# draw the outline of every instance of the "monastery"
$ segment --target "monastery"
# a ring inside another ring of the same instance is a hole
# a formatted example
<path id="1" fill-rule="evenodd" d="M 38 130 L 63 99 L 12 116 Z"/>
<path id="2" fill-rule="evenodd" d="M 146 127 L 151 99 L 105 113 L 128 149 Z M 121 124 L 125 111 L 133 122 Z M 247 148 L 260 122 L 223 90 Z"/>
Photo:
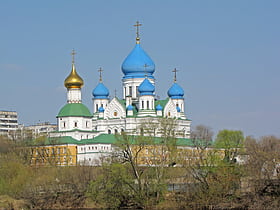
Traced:
<path id="1" fill-rule="evenodd" d="M 167 98 L 159 101 L 155 96 L 155 64 L 146 52 L 142 48 L 140 44 L 139 28 L 140 25 L 138 21 L 135 26 L 137 30 L 136 35 L 136 43 L 133 49 L 124 60 L 121 67 L 122 76 L 122 98 L 115 97 L 110 100 L 109 97 L 110 94 L 102 79 L 102 68 L 99 69 L 99 82 L 92 92 L 92 111 L 82 103 L 82 96 L 81 89 L 84 85 L 84 81 L 79 75 L 76 69 L 74 59 L 75 51 L 72 52 L 72 68 L 70 73 L 65 79 L 64 84 L 67 90 L 67 102 L 59 111 L 57 117 L 57 131 L 51 133 L 47 143 L 38 147 L 33 158 L 34 164 L 41 163 L 45 161 L 39 158 L 39 153 L 54 154 L 61 156 L 57 161 L 62 165 L 74 165 L 82 162 L 86 162 L 90 165 L 96 165 L 100 164 L 100 158 L 109 154 L 114 150 L 115 134 L 125 133 L 132 136 L 139 136 L 152 135 L 156 138 L 161 138 L 163 134 L 161 129 L 158 125 L 160 120 L 168 118 L 175 122 L 171 130 L 172 134 L 182 142 L 189 140 L 191 120 L 188 119 L 185 112 L 184 91 L 177 82 L 176 71 L 174 68 L 174 82 L 167 92 Z M 142 127 L 149 128 L 153 131 L 149 133 Z M 55 147 L 53 145 L 60 145 Z"/>

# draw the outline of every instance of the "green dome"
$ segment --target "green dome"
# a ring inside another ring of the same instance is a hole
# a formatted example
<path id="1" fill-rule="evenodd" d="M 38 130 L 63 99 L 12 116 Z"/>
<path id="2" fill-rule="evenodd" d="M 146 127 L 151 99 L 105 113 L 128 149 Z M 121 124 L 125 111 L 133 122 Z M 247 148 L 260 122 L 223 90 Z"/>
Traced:
<path id="1" fill-rule="evenodd" d="M 58 117 L 76 116 L 83 117 L 92 117 L 92 115 L 89 110 L 84 104 L 80 103 L 70 103 L 68 104 L 67 104 L 63 107 L 62 107 L 57 116 Z"/>

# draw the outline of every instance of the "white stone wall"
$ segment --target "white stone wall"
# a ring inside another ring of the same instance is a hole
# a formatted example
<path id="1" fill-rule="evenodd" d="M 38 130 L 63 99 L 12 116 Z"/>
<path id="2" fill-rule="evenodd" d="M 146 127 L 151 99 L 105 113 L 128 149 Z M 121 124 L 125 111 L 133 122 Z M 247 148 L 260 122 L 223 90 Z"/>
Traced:
<path id="1" fill-rule="evenodd" d="M 68 89 L 67 94 L 67 102 L 70 103 L 81 103 L 81 89 L 79 88 L 70 88 L 72 89 Z"/>
<path id="2" fill-rule="evenodd" d="M 83 130 L 87 131 L 91 131 L 92 129 L 92 118 L 86 117 L 59 117 L 58 120 L 58 131 L 67 131 L 75 129 Z"/>
<path id="3" fill-rule="evenodd" d="M 129 95 L 130 95 L 129 90 L 130 88 L 128 87 L 133 87 L 131 88 L 132 90 L 132 99 L 137 99 L 138 97 L 138 88 L 145 78 L 131 78 L 127 79 L 123 79 L 123 99 L 127 98 L 125 97 Z M 155 83 L 154 79 L 150 79 L 149 77 L 149 81 L 154 85 Z"/>
<path id="4" fill-rule="evenodd" d="M 107 99 L 93 99 L 93 113 L 95 113 L 99 111 L 97 110 L 101 107 L 105 108 L 104 109 L 108 106 L 109 100 Z"/>
<path id="5" fill-rule="evenodd" d="M 140 96 L 139 99 L 139 106 L 140 110 L 153 110 L 154 108 L 154 96 L 148 95 L 143 95 L 145 96 Z"/>
<path id="6" fill-rule="evenodd" d="M 111 144 L 88 144 L 86 145 L 78 145 L 77 148 L 77 163 L 83 165 L 91 165 L 95 166 L 100 165 L 104 162 L 108 162 L 109 161 L 113 151 L 114 151 L 114 149 Z"/>

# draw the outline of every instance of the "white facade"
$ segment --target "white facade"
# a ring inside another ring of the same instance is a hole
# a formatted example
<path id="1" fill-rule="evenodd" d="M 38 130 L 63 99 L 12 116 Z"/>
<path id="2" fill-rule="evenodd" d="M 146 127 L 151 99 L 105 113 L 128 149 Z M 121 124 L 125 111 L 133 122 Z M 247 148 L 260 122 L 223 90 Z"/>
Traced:
<path id="1" fill-rule="evenodd" d="M 15 111 L 0 111 L 0 135 L 10 135 L 18 129 L 18 119 L 17 112 Z"/>
<path id="2" fill-rule="evenodd" d="M 77 148 L 77 163 L 83 165 L 89 165 L 98 166 L 105 162 L 109 162 L 112 154 L 115 150 L 112 144 L 105 144 L 97 143 L 99 144 L 94 144 L 78 145 Z"/>

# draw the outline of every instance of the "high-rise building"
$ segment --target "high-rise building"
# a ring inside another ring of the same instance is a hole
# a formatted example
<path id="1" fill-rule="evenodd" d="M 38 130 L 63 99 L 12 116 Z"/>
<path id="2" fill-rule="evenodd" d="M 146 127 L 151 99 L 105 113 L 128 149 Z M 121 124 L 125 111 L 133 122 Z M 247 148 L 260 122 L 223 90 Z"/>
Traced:
<path id="1" fill-rule="evenodd" d="M 3 135 L 12 136 L 14 133 L 18 128 L 18 116 L 16 111 L 0 111 L 0 135 Z"/>

